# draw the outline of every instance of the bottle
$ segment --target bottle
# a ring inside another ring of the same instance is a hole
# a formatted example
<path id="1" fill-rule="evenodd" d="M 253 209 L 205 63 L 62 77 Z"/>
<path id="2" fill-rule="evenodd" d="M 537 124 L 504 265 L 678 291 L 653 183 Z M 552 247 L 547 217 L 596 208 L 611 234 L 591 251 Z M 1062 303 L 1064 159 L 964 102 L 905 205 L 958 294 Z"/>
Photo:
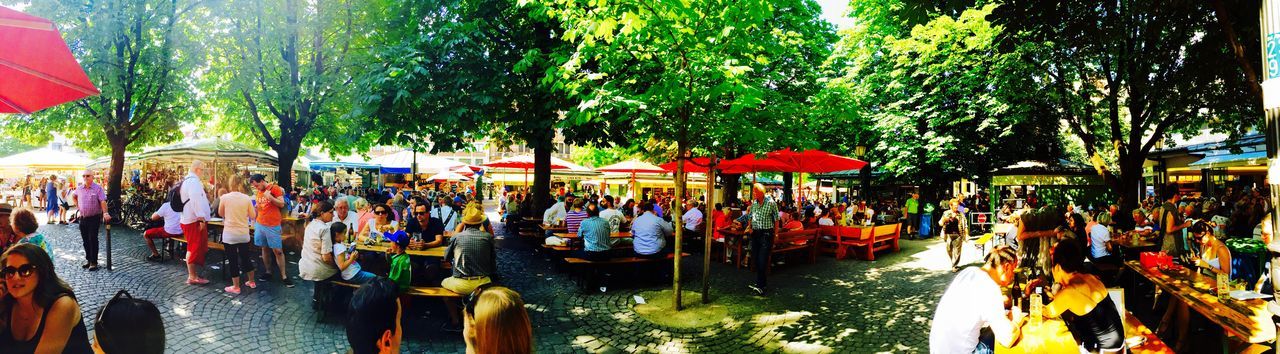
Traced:
<path id="1" fill-rule="evenodd" d="M 1216 275 L 1216 280 L 1217 296 L 1219 300 L 1224 300 L 1230 297 L 1229 292 L 1230 294 L 1229 277 L 1227 274 L 1218 272 Z"/>
<path id="2" fill-rule="evenodd" d="M 1034 293 L 1030 297 L 1030 309 L 1029 322 L 1033 325 L 1039 325 L 1043 316 L 1043 287 L 1037 286 Z"/>

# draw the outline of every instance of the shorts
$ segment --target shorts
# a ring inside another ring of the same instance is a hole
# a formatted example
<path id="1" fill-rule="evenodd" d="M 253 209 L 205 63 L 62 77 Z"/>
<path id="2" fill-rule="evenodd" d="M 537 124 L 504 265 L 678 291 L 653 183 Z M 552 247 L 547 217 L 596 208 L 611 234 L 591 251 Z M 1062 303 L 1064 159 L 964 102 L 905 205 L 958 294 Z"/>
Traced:
<path id="1" fill-rule="evenodd" d="M 450 276 L 452 277 L 445 278 L 441 283 L 441 287 L 459 294 L 468 295 L 472 293 L 477 287 L 491 282 L 491 278 L 486 276 L 475 279 L 464 279 Z"/>
<path id="2" fill-rule="evenodd" d="M 265 247 L 273 249 L 282 249 L 282 225 L 270 226 L 265 226 L 256 222 L 254 224 L 254 244 L 259 247 Z"/>
<path id="3" fill-rule="evenodd" d="M 186 262 L 189 264 L 205 265 L 205 257 L 208 251 L 208 236 L 206 224 L 202 222 L 196 222 L 188 224 L 182 224 L 181 227 L 187 242 L 187 255 Z"/>
<path id="4" fill-rule="evenodd" d="M 143 235 L 145 239 L 151 239 L 170 238 L 178 236 L 178 235 L 171 234 L 165 231 L 163 227 L 156 227 L 145 230 Z"/>

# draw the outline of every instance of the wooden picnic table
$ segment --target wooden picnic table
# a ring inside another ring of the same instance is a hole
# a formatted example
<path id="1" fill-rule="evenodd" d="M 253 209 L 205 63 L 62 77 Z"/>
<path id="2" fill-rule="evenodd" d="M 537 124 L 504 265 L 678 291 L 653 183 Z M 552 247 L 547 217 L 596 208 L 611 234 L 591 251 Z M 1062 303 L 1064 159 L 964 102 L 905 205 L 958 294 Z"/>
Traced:
<path id="1" fill-rule="evenodd" d="M 997 343 L 995 353 L 1079 353 L 1078 345 L 1062 320 L 1057 318 L 1043 320 L 1039 325 L 1032 325 L 1028 322 L 1023 325 L 1020 339 L 1011 347 L 1005 347 Z M 1124 324 L 1126 338 L 1138 336 L 1144 337 L 1145 341 L 1138 346 L 1129 348 L 1129 352 L 1141 354 L 1150 353 L 1172 353 L 1168 346 L 1162 341 L 1148 328 L 1142 324 L 1138 318 L 1131 313 L 1126 313 Z"/>
<path id="2" fill-rule="evenodd" d="M 1223 328 L 1225 332 L 1251 343 L 1264 343 L 1276 339 L 1276 324 L 1271 320 L 1272 314 L 1267 310 L 1266 301 L 1261 299 L 1239 300 L 1228 298 L 1220 301 L 1215 294 L 1216 280 L 1190 269 L 1172 270 L 1163 270 L 1155 268 L 1145 268 L 1136 260 L 1124 262 L 1127 267 L 1146 278 L 1190 307 Z"/>
<path id="3" fill-rule="evenodd" d="M 629 231 L 622 231 L 616 232 L 611 233 L 610 238 L 631 238 L 633 234 Z M 553 235 L 561 238 L 565 238 L 574 239 L 578 238 L 577 234 L 573 234 L 565 232 L 563 233 L 554 233 Z"/>
<path id="4" fill-rule="evenodd" d="M 544 224 L 539 224 L 540 228 L 545 231 L 549 231 L 553 233 L 564 233 L 568 230 L 566 226 L 552 226 Z"/>
<path id="5" fill-rule="evenodd" d="M 438 247 L 434 247 L 421 250 L 406 250 L 406 254 L 413 256 L 428 257 L 443 258 L 444 256 L 446 247 L 442 246 Z M 358 243 L 356 248 L 360 251 L 382 253 L 386 253 L 389 247 L 389 243 L 384 242 L 373 245 L 367 245 L 362 243 Z"/>

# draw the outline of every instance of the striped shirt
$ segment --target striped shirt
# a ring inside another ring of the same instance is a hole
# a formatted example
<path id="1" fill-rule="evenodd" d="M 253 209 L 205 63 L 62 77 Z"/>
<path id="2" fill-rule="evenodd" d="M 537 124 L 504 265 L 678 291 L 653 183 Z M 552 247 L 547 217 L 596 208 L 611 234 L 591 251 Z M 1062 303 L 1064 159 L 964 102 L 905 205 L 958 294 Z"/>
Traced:
<path id="1" fill-rule="evenodd" d="M 581 225 L 576 234 L 583 240 L 584 246 L 584 250 L 590 252 L 609 251 L 612 247 L 612 241 L 611 236 L 612 228 L 608 220 L 598 217 L 591 217 L 582 221 Z"/>
<path id="2" fill-rule="evenodd" d="M 566 228 L 568 233 L 572 234 L 576 234 L 580 225 L 588 216 L 586 212 L 582 211 L 571 211 L 566 214 L 565 221 Z"/>
<path id="3" fill-rule="evenodd" d="M 750 210 L 750 222 L 752 229 L 759 230 L 772 230 L 779 219 L 779 211 L 777 205 L 773 202 L 767 199 L 762 202 L 753 201 Z"/>

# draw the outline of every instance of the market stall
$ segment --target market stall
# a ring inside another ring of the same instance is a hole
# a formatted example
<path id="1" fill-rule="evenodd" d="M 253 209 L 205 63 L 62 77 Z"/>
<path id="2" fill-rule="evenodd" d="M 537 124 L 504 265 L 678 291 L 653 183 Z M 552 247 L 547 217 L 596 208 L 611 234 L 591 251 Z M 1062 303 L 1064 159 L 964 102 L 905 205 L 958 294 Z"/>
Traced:
<path id="1" fill-rule="evenodd" d="M 1109 197 L 1108 190 L 1101 177 L 1089 166 L 1063 159 L 1057 159 L 1053 161 L 1024 161 L 995 170 L 991 178 L 992 202 L 992 210 L 999 210 L 1000 204 L 1007 203 L 1019 208 L 1029 201 L 1034 201 L 1032 207 L 1047 205 L 1065 205 L 1070 202 L 1079 205 L 1090 205 L 1108 203 L 1114 199 Z"/>

